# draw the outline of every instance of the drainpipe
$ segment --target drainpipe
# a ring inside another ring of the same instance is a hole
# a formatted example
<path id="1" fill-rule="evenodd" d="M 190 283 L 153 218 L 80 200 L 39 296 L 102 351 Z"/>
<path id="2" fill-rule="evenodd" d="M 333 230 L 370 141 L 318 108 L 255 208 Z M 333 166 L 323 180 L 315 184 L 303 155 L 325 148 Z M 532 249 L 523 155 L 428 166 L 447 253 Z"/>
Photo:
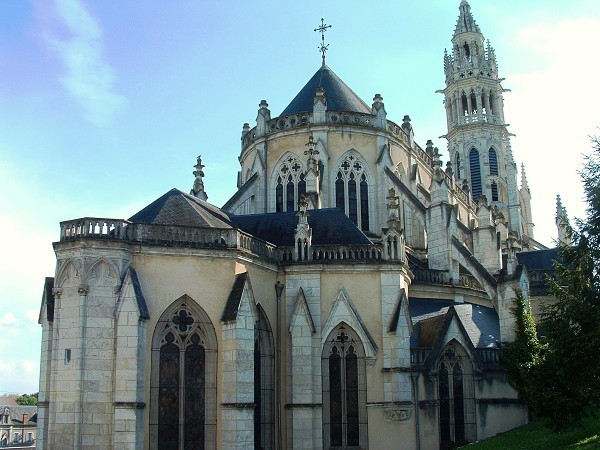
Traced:
<path id="1" fill-rule="evenodd" d="M 411 377 L 413 382 L 414 389 L 415 407 L 415 421 L 416 443 L 416 450 L 420 450 L 420 432 L 419 409 L 419 388 L 418 383 L 420 372 L 416 371 L 411 373 Z"/>
<path id="2" fill-rule="evenodd" d="M 277 314 L 276 315 L 276 349 L 275 366 L 276 370 L 275 381 L 275 392 L 276 414 L 275 420 L 276 438 L 275 450 L 282 450 L 281 415 L 282 411 L 281 406 L 281 297 L 284 286 L 278 279 L 275 285 Z"/>

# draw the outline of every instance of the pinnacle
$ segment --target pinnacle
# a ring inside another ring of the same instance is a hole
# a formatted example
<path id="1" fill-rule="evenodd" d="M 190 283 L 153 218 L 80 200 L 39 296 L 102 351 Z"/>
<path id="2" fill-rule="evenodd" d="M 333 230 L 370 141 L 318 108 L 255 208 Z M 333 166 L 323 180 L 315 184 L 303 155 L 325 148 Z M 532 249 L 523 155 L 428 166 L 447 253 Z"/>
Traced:
<path id="1" fill-rule="evenodd" d="M 462 0 L 459 7 L 460 14 L 458 18 L 454 34 L 454 36 L 464 32 L 472 32 L 481 33 L 479 26 L 476 23 L 472 15 L 469 3 L 465 0 Z"/>

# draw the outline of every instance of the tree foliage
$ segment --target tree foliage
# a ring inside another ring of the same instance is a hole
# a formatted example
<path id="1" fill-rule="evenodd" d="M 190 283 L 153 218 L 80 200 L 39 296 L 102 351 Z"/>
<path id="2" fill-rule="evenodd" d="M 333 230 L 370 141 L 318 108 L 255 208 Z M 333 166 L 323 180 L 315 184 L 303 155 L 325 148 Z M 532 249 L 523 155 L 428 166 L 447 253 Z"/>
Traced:
<path id="1" fill-rule="evenodd" d="M 534 369 L 539 364 L 542 350 L 542 347 L 537 336 L 536 327 L 529 301 L 520 292 L 516 292 L 516 294 L 511 311 L 516 319 L 515 341 L 504 344 L 503 348 L 501 361 L 507 372 L 508 381 L 519 393 L 521 397 L 529 402 L 531 381 Z"/>
<path id="2" fill-rule="evenodd" d="M 543 338 L 537 342 L 532 336 L 526 310 L 519 305 L 514 311 L 517 318 L 517 338 L 514 343 L 509 345 L 504 359 L 510 381 L 530 406 L 534 415 L 543 420 L 556 432 L 581 425 L 583 419 L 594 412 L 600 405 L 600 142 L 597 137 L 594 142 L 594 152 L 588 156 L 581 172 L 587 206 L 585 219 L 577 221 L 575 227 L 563 223 L 573 239 L 573 244 L 559 243 L 559 261 L 555 263 L 555 277 L 548 280 L 548 286 L 557 302 L 545 306 L 539 326 L 543 331 Z M 527 355 L 516 355 L 523 350 Z"/>
<path id="3" fill-rule="evenodd" d="M 24 406 L 36 406 L 37 404 L 37 395 L 39 394 L 35 393 L 37 394 L 24 394 L 19 396 L 15 398 L 15 402 L 19 405 Z"/>

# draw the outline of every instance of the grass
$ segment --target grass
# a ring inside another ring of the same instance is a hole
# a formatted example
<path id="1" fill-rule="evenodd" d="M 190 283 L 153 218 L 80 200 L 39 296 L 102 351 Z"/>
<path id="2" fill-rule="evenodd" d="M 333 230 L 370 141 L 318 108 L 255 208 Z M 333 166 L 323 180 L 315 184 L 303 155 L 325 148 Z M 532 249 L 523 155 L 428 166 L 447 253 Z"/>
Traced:
<path id="1" fill-rule="evenodd" d="M 600 449 L 600 415 L 596 418 L 587 418 L 584 422 L 584 427 L 561 433 L 554 433 L 550 430 L 539 423 L 532 423 L 474 444 L 463 447 L 464 450 L 508 450 L 512 449 L 527 450 L 543 450 L 566 449 L 583 450 Z"/>

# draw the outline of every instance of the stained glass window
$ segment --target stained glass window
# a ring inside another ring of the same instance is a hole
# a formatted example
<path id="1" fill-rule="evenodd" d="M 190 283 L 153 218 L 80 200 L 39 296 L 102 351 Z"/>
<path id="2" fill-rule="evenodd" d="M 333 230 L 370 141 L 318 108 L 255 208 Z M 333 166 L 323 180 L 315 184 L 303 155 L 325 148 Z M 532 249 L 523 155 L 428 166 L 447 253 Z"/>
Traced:
<path id="1" fill-rule="evenodd" d="M 288 156 L 283 161 L 278 169 L 275 188 L 275 212 L 292 211 L 297 210 L 298 202 L 300 198 L 306 191 L 305 171 L 300 162 L 294 156 Z"/>
<path id="2" fill-rule="evenodd" d="M 213 447 L 216 440 L 216 405 L 213 399 L 207 407 L 207 388 L 214 389 L 216 368 L 216 339 L 212 325 L 208 331 L 204 324 L 210 323 L 207 316 L 201 310 L 194 312 L 186 303 L 192 300 L 184 296 L 185 301 L 175 304 L 164 313 L 159 320 L 153 338 L 152 362 L 151 401 L 152 406 L 150 417 L 151 448 L 163 450 L 200 450 Z"/>
<path id="3" fill-rule="evenodd" d="M 324 374 L 324 421 L 325 425 L 324 430 L 326 443 L 331 447 L 344 449 L 366 446 L 366 396 L 364 375 L 364 358 L 359 356 L 357 340 L 344 327 L 340 327 L 333 335 L 324 351 L 326 370 Z"/>
<path id="4" fill-rule="evenodd" d="M 355 155 L 351 153 L 344 158 L 338 168 L 335 183 L 335 205 L 343 211 L 362 231 L 369 231 L 369 186 L 364 163 Z"/>
<path id="5" fill-rule="evenodd" d="M 463 365 L 466 362 L 451 345 L 443 353 L 438 372 L 439 423 L 440 429 L 440 442 L 442 448 L 449 448 L 454 446 L 454 444 L 461 444 L 466 442 L 465 398 L 465 381 Z"/>

